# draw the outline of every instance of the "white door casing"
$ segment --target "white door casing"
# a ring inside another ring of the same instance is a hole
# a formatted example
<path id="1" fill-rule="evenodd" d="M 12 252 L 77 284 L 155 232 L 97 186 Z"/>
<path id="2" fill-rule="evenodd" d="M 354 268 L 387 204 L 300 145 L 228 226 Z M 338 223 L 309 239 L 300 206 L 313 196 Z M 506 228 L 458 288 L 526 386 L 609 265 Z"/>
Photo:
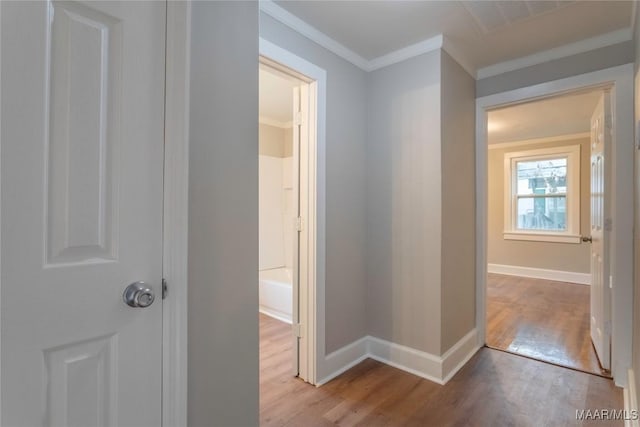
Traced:
<path id="1" fill-rule="evenodd" d="M 609 234 L 611 230 L 611 223 L 609 201 L 610 190 L 608 184 L 611 144 L 612 117 L 609 92 L 604 91 L 591 118 L 591 215 L 591 292 L 590 331 L 592 340 L 602 368 L 610 371 L 611 365 L 611 322 L 611 294 L 609 284 Z"/>
<path id="2" fill-rule="evenodd" d="M 293 198 L 294 214 L 296 215 L 293 251 L 293 292 L 294 358 L 293 362 L 295 374 L 307 382 L 313 382 L 311 362 L 312 357 L 309 328 L 310 322 L 309 317 L 312 312 L 309 291 L 309 276 L 313 261 L 310 257 L 309 243 L 310 201 L 310 165 L 310 148 L 309 127 L 311 122 L 310 117 L 310 97 L 309 84 L 301 81 L 299 85 L 293 88 L 293 109 L 294 113 L 293 128 Z"/>
<path id="3" fill-rule="evenodd" d="M 61 2 L 1 3 L 2 52 L 1 189 L 1 330 L 2 426 L 161 426 L 162 348 L 162 248 L 165 21 L 165 2 Z M 122 295 L 126 285 L 143 280 L 155 291 L 156 301 L 146 309 L 125 306 Z"/>
<path id="4" fill-rule="evenodd" d="M 292 152 L 293 156 L 292 161 L 292 202 L 294 218 L 291 224 L 294 230 L 293 234 L 292 256 L 293 254 L 292 267 L 292 320 L 293 326 L 292 330 L 293 346 L 293 374 L 304 379 L 300 372 L 300 361 L 307 357 L 300 344 L 302 332 L 301 323 L 304 318 L 301 314 L 300 271 L 300 243 L 301 233 L 300 206 L 300 143 L 301 139 L 300 130 L 300 86 L 292 87 L 292 97 L 293 125 L 291 129 L 292 135 Z"/>

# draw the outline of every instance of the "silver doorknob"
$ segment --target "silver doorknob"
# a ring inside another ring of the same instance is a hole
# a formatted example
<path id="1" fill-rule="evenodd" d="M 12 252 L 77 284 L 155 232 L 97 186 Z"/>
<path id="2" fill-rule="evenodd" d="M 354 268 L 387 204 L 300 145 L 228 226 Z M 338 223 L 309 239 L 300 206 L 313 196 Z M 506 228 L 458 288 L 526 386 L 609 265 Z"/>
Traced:
<path id="1" fill-rule="evenodd" d="M 152 289 L 145 283 L 140 281 L 141 282 L 135 282 L 127 286 L 123 294 L 123 299 L 126 304 L 131 307 L 144 308 L 150 306 L 153 302 L 155 298 L 155 295 Z"/>
<path id="2" fill-rule="evenodd" d="M 582 242 L 588 243 L 592 243 L 592 237 L 590 236 L 582 236 L 581 238 Z"/>

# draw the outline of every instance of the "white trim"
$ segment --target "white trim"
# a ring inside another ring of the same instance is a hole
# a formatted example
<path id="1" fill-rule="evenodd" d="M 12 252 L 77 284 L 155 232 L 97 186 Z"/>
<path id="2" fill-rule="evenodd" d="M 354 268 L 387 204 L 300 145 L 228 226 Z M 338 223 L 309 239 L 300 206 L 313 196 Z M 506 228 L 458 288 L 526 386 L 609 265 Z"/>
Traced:
<path id="1" fill-rule="evenodd" d="M 475 67 L 441 34 L 429 38 L 369 60 L 361 56 L 337 41 L 276 4 L 271 0 L 259 0 L 259 6 L 261 11 L 305 37 L 354 65 L 366 72 L 377 70 L 438 49 L 443 49 L 467 71 L 474 79 L 476 74 Z"/>
<path id="2" fill-rule="evenodd" d="M 369 337 L 365 336 L 331 353 L 325 357 L 325 366 L 327 374 L 315 383 L 318 386 L 325 384 L 346 371 L 369 357 L 368 344 Z"/>
<path id="3" fill-rule="evenodd" d="M 446 384 L 471 358 L 481 348 L 478 344 L 477 330 L 473 329 L 462 338 L 443 355 L 438 356 L 409 347 L 384 340 L 376 337 L 366 336 L 337 350 L 326 357 L 326 365 L 329 373 L 319 381 L 317 385 L 324 384 L 366 359 L 370 358 L 441 385 Z"/>
<path id="4" fill-rule="evenodd" d="M 319 45 L 363 70 L 369 72 L 397 63 L 428 52 L 442 48 L 472 76 L 477 80 L 489 77 L 573 55 L 632 40 L 634 21 L 629 28 L 621 29 L 515 59 L 502 62 L 478 69 L 444 36 L 440 34 L 369 60 L 365 58 L 276 4 L 271 0 L 259 0 L 259 6 L 261 11 Z M 632 10 L 636 10 L 635 2 Z M 636 16 L 632 12 L 632 20 Z"/>
<path id="5" fill-rule="evenodd" d="M 490 263 L 487 267 L 488 272 L 498 274 L 522 277 L 534 278 L 555 281 L 586 285 L 591 285 L 591 274 L 547 269 L 508 265 Z"/>
<path id="6" fill-rule="evenodd" d="M 337 55 L 363 70 L 367 70 L 369 66 L 369 61 L 359 55 L 327 35 L 276 4 L 270 0 L 259 0 L 259 6 L 260 10 L 285 25 L 307 38 Z"/>
<path id="7" fill-rule="evenodd" d="M 640 421 L 638 417 L 639 412 L 638 399 L 636 387 L 634 369 L 628 369 L 628 385 L 624 389 L 624 409 L 627 416 L 625 419 L 625 427 L 640 427 Z"/>
<path id="8" fill-rule="evenodd" d="M 291 121 L 281 121 L 264 116 L 260 115 L 259 118 L 259 124 L 285 129 L 289 129 L 293 127 L 293 122 Z"/>
<path id="9" fill-rule="evenodd" d="M 442 372 L 443 384 L 446 384 L 473 356 L 481 348 L 477 343 L 477 329 L 475 328 L 470 331 L 447 351 L 445 353 L 442 357 Z"/>
<path id="10" fill-rule="evenodd" d="M 435 355 L 374 337 L 369 337 L 369 357 L 383 363 L 394 367 L 439 384 L 443 384 L 442 377 L 441 358 Z"/>
<path id="11" fill-rule="evenodd" d="M 0 420 L 2 420 L 2 388 L 1 374 L 0 377 Z M 2 99 L 2 80 L 1 76 L 2 72 L 1 73 L 2 67 L 2 56 L 0 53 L 0 99 Z M 0 366 L 2 366 L 1 356 L 2 352 L 1 350 L 2 346 L 2 341 L 0 338 Z M 2 257 L 0 252 L 0 278 L 3 277 L 1 273 L 2 269 L 1 262 Z M 2 143 L 1 139 L 2 132 L 0 132 L 0 160 L 1 158 L 1 151 Z M 2 119 L 1 104 L 2 104 L 0 101 L 0 123 L 2 123 Z M 0 290 L 0 295 L 2 295 L 2 280 L 0 279 Z M 3 9 L 0 5 L 0 21 L 1 23 L 2 9 Z M 0 31 L 0 46 L 2 45 L 1 41 L 1 37 L 2 31 Z M 0 331 L 2 330 L 1 325 L 2 327 L 2 321 L 0 320 Z M 0 208 L 0 214 L 2 211 L 1 206 Z M 1 241 L 1 232 L 0 235 L 0 243 Z M 1 217 L 0 219 L 0 225 L 1 223 Z M 0 319 L 3 317 L 0 315 Z M 0 189 L 2 187 L 0 184 Z M 0 301 L 1 303 L 1 296 Z M 1 179 L 0 180 L 1 185 Z M 1 172 L 0 176 L 1 177 Z"/>
<path id="12" fill-rule="evenodd" d="M 372 71 L 392 65 L 420 55 L 429 52 L 442 48 L 444 38 L 441 34 L 430 38 L 383 55 L 368 61 L 365 71 Z"/>
<path id="13" fill-rule="evenodd" d="M 487 229 L 487 192 L 488 184 L 487 161 L 487 113 L 491 109 L 534 99 L 596 87 L 611 87 L 612 107 L 615 116 L 612 148 L 612 205 L 613 229 L 611 233 L 611 273 L 613 277 L 612 302 L 612 375 L 617 385 L 624 386 L 627 381 L 627 369 L 631 367 L 631 355 L 633 283 L 633 235 L 628 231 L 633 229 L 633 211 L 628 208 L 628 201 L 633 199 L 633 63 L 619 66 L 478 98 L 476 102 L 476 295 L 476 323 L 480 346 L 485 343 L 486 319 Z"/>
<path id="14" fill-rule="evenodd" d="M 581 236 L 573 234 L 556 234 L 536 232 L 512 231 L 503 231 L 503 239 L 506 240 L 529 241 L 556 243 L 579 244 L 581 243 Z"/>
<path id="15" fill-rule="evenodd" d="M 443 39 L 442 49 L 448 53 L 461 67 L 465 69 L 470 76 L 475 80 L 476 78 L 476 68 L 460 51 L 456 46 L 448 37 L 444 36 Z"/>
<path id="16" fill-rule="evenodd" d="M 292 324 L 292 319 L 291 315 L 268 307 L 263 305 L 259 305 L 259 312 L 265 315 L 273 318 L 288 324 Z"/>
<path id="17" fill-rule="evenodd" d="M 478 69 L 476 73 L 476 79 L 478 80 L 513 71 L 535 65 L 566 57 L 632 40 L 632 32 L 630 28 L 624 28 L 604 34 L 585 39 L 579 41 L 536 53 L 523 57 L 499 63 Z"/>
<path id="18" fill-rule="evenodd" d="M 309 359 L 308 382 L 315 385 L 318 378 L 326 377 L 325 359 L 325 290 L 326 206 L 326 100 L 327 74 L 325 70 L 260 37 L 259 42 L 259 52 L 260 56 L 296 72 L 309 81 L 310 95 L 316 97 L 315 127 L 310 123 L 309 140 L 310 146 L 309 155 L 310 177 L 309 204 L 308 208 L 309 216 L 305 229 L 309 239 L 309 258 L 316 262 L 309 262 L 308 288 L 309 288 L 307 305 L 309 315 L 303 333 L 307 338 Z M 315 115 L 310 111 L 310 116 Z"/>
<path id="19" fill-rule="evenodd" d="M 580 132 L 582 133 L 577 133 L 554 136 L 529 139 L 497 143 L 488 143 L 488 150 L 497 149 L 502 149 L 517 146 L 531 145 L 564 141 L 568 141 L 586 138 L 590 138 L 590 132 Z"/>
<path id="20" fill-rule="evenodd" d="M 165 113 L 165 139 L 163 253 L 163 276 L 168 282 L 168 297 L 161 301 L 163 306 L 163 354 L 162 425 L 166 427 L 177 427 L 187 425 L 187 336 L 188 231 L 189 123 L 189 78 L 191 21 L 191 2 L 167 1 Z"/>

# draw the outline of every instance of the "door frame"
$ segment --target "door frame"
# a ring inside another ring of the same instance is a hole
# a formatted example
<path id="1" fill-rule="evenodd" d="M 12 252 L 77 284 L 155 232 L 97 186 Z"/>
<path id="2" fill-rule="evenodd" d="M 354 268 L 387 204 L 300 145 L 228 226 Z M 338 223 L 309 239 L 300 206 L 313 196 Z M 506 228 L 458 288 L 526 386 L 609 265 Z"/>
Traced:
<path id="1" fill-rule="evenodd" d="M 190 75 L 191 13 L 191 1 L 166 1 L 165 114 L 163 237 L 163 277 L 167 282 L 167 298 L 161 300 L 163 305 L 162 354 L 163 363 L 162 372 L 162 426 L 167 427 L 187 426 L 187 358 L 188 344 L 187 340 L 188 280 L 188 207 L 189 181 L 189 111 Z"/>
<path id="2" fill-rule="evenodd" d="M 594 87 L 611 87 L 611 100 L 613 119 L 611 173 L 611 216 L 613 223 L 610 239 L 610 273 L 613 284 L 612 293 L 612 316 L 611 371 L 616 385 L 623 387 L 627 385 L 627 370 L 631 367 L 632 357 L 631 339 L 632 335 L 633 257 L 633 209 L 629 207 L 629 200 L 633 200 L 634 107 L 633 100 L 633 63 L 606 69 L 476 98 L 476 314 L 476 327 L 478 331 L 479 346 L 485 345 L 486 329 L 486 315 L 488 172 L 487 123 L 488 111 L 496 108 Z"/>
<path id="3" fill-rule="evenodd" d="M 262 38 L 259 38 L 259 61 L 276 69 L 280 66 L 285 71 L 306 82 L 309 88 L 309 115 L 307 124 L 308 132 L 308 157 L 306 174 L 308 179 L 308 198 L 301 200 L 300 211 L 304 222 L 300 238 L 299 253 L 305 255 L 306 273 L 299 278 L 300 289 L 305 288 L 307 292 L 299 292 L 301 333 L 306 339 L 305 351 L 298 352 L 307 355 L 306 360 L 298 361 L 300 376 L 313 385 L 317 384 L 318 372 L 322 370 L 321 364 L 324 359 L 325 347 L 325 223 L 326 141 L 325 137 L 326 109 L 326 71 L 304 59 Z M 305 168 L 301 168 L 300 175 L 305 174 Z M 306 211 L 308 218 L 303 218 Z"/>

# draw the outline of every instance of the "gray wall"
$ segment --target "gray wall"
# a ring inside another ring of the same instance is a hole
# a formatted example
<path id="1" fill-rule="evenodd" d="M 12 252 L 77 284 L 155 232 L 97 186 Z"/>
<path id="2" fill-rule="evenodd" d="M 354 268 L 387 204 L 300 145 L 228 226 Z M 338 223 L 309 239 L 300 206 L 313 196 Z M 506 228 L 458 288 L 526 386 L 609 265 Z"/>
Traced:
<path id="1" fill-rule="evenodd" d="M 621 43 L 535 65 L 478 80 L 476 86 L 476 96 L 480 97 L 545 82 L 630 63 L 634 61 L 634 46 L 633 41 Z"/>
<path id="2" fill-rule="evenodd" d="M 189 243 L 188 377 L 188 424 L 192 427 L 235 426 L 251 426 L 258 423 L 258 216 L 258 2 L 194 2 L 192 14 L 191 88 L 190 119 Z"/>
<path id="3" fill-rule="evenodd" d="M 590 246 L 585 244 L 556 243 L 529 241 L 507 240 L 503 239 L 504 223 L 504 154 L 508 152 L 545 148 L 557 146 L 576 145 L 581 145 L 580 160 L 580 229 L 582 235 L 590 235 L 590 138 L 582 139 L 499 148 L 488 150 L 488 263 L 583 273 L 590 273 Z"/>
<path id="4" fill-rule="evenodd" d="M 260 37 L 265 39 L 326 70 L 327 77 L 326 132 L 326 292 L 325 296 L 326 318 L 326 354 L 336 350 L 366 335 L 366 300 L 365 240 L 366 236 L 365 211 L 366 99 L 366 73 L 261 12 L 260 17 Z"/>
<path id="5" fill-rule="evenodd" d="M 369 333 L 380 338 L 434 354 L 440 354 L 441 275 L 440 245 L 441 239 L 441 182 L 440 103 L 441 51 L 434 51 L 370 73 L 368 79 L 367 206 L 368 317 Z"/>
<path id="6" fill-rule="evenodd" d="M 475 179 L 475 80 L 455 61 L 446 52 L 442 51 L 441 112 L 442 159 L 441 163 L 442 173 L 442 288 L 441 295 L 442 307 L 441 352 L 444 353 L 475 327 Z"/>

